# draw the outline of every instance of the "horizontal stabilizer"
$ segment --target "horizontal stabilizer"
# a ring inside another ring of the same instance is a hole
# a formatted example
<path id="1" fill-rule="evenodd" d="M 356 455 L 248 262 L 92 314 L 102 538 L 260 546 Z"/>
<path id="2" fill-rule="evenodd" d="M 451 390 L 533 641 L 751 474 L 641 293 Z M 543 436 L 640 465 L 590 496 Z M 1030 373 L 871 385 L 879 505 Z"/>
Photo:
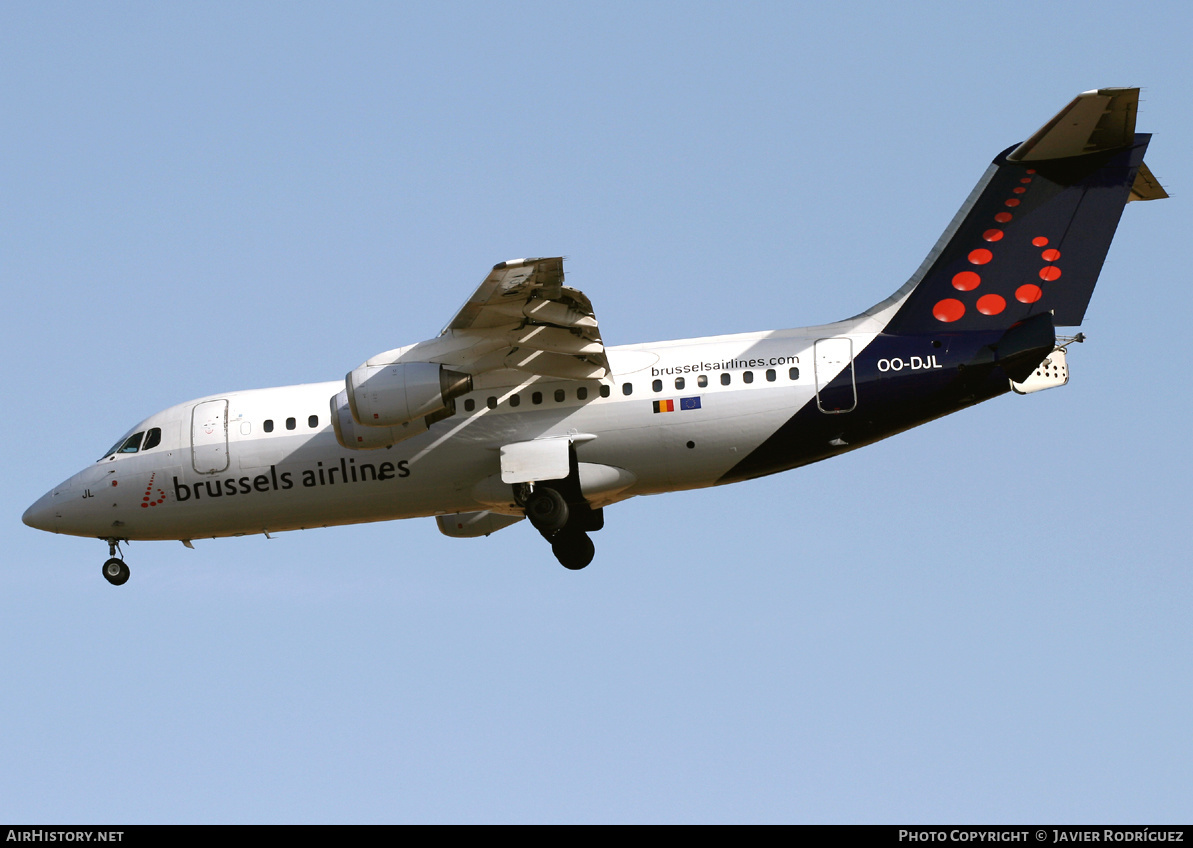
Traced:
<path id="1" fill-rule="evenodd" d="M 1133 143 L 1139 95 L 1139 88 L 1106 88 L 1081 93 L 1059 113 L 1006 157 L 1009 162 L 1034 162 L 1066 158 L 1122 148 Z"/>

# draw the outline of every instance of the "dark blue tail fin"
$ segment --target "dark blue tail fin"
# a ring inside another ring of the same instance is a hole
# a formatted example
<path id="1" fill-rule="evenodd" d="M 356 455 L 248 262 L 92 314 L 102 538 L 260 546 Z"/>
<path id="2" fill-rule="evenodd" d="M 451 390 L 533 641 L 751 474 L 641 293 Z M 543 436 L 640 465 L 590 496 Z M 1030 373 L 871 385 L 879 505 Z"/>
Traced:
<path id="1" fill-rule="evenodd" d="M 904 301 L 884 330 L 891 335 L 1005 329 L 1034 315 L 1051 311 L 1055 326 L 1077 326 L 1081 322 L 1125 204 L 1131 199 L 1155 199 L 1167 196 L 1142 163 L 1151 135 L 1134 133 L 1139 89 L 1102 89 L 1081 94 L 1028 141 L 1000 153 L 915 278 L 894 297 Z"/>

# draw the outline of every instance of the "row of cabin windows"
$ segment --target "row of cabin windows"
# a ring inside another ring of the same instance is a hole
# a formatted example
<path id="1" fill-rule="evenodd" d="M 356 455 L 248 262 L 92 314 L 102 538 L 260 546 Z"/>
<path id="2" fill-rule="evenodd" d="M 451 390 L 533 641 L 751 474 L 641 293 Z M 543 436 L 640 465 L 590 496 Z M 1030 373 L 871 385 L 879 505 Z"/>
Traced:
<path id="1" fill-rule="evenodd" d="M 143 433 L 135 433 L 118 445 L 114 445 L 103 456 L 110 456 L 114 453 L 134 453 L 148 450 L 161 444 L 161 427 L 154 427 Z M 582 385 L 576 387 L 576 401 L 588 401 L 588 386 Z M 543 391 L 533 391 L 529 401 L 536 407 L 544 401 Z M 568 400 L 568 392 L 562 389 L 556 389 L 553 395 L 557 404 Z M 307 415 L 307 426 L 311 429 L 319 429 L 319 415 Z M 476 409 L 476 399 L 469 397 L 464 402 L 464 413 L 470 413 Z M 709 384 L 709 375 L 698 375 L 695 383 L 702 389 Z M 743 371 L 742 383 L 754 383 L 754 371 Z M 509 407 L 521 407 L 521 395 L 510 395 Z M 685 377 L 675 377 L 675 390 L 683 390 L 687 384 Z M 778 376 L 773 369 L 766 369 L 766 383 L 773 383 Z M 497 409 L 497 397 L 490 395 L 484 403 L 490 409 Z M 622 383 L 622 395 L 633 395 L 633 383 Z M 298 421 L 294 416 L 286 420 L 286 429 L 298 429 Z M 728 385 L 734 380 L 727 371 L 721 374 L 721 385 Z M 273 419 L 266 419 L 261 426 L 268 433 L 273 433 Z M 792 367 L 787 372 L 787 377 L 794 380 L 799 378 L 799 369 Z M 663 391 L 663 381 L 657 378 L 649 387 L 657 391 Z M 610 390 L 607 385 L 600 384 L 600 397 L 608 397 Z"/>
<path id="2" fill-rule="evenodd" d="M 105 455 L 134 453 L 151 449 L 161 442 L 161 428 L 152 428 L 148 431 L 134 434 L 108 451 Z M 575 389 L 575 398 L 580 401 L 588 400 L 589 388 L 581 385 Z M 563 403 L 567 398 L 567 392 L 562 387 L 553 391 L 553 398 L 556 403 Z M 530 394 L 531 405 L 541 405 L 545 400 L 543 392 L 536 391 Z M 309 415 L 306 423 L 310 429 L 319 429 L 319 415 Z M 289 416 L 285 421 L 285 429 L 293 432 L 297 427 L 297 419 Z M 471 413 L 476 407 L 476 399 L 469 398 L 464 400 L 464 410 Z M 275 425 L 271 418 L 263 421 L 263 432 L 270 433 L 274 431 Z M 684 390 L 687 380 L 682 376 L 674 379 L 675 390 Z M 521 403 L 521 395 L 515 394 L 508 398 L 510 407 L 518 407 Z M 708 375 L 701 374 L 696 377 L 698 387 L 708 387 Z M 773 383 L 778 379 L 775 369 L 768 369 L 765 373 L 766 380 Z M 606 398 L 610 396 L 610 386 L 602 384 L 599 388 L 599 397 Z M 657 393 L 663 391 L 663 380 L 655 379 L 652 383 L 652 390 Z M 489 396 L 486 401 L 488 409 L 495 409 L 498 405 L 497 396 Z M 799 378 L 799 367 L 790 367 L 788 376 L 791 381 Z M 724 371 L 720 376 L 720 384 L 731 385 L 731 375 Z M 622 385 L 623 395 L 630 396 L 633 391 L 633 384 L 628 382 Z M 753 371 L 745 371 L 742 376 L 743 382 L 750 384 L 754 379 Z"/>
<path id="3" fill-rule="evenodd" d="M 156 447 L 161 441 L 161 428 L 152 428 L 148 431 L 134 434 L 108 451 L 105 455 L 136 453 Z M 581 385 L 575 389 L 575 398 L 580 401 L 588 400 L 589 388 Z M 553 398 L 556 403 L 563 403 L 568 398 L 565 389 L 560 388 L 553 391 Z M 544 401 L 544 392 L 536 391 L 530 394 L 531 405 L 541 405 Z M 319 415 L 309 415 L 306 423 L 310 429 L 319 429 Z M 293 432 L 297 427 L 297 419 L 289 416 L 285 421 L 285 429 Z M 464 410 L 471 413 L 476 407 L 476 399 L 469 398 L 464 400 Z M 674 379 L 675 390 L 684 390 L 687 380 L 682 376 Z M 508 398 L 510 407 L 518 407 L 521 403 L 521 395 L 515 394 Z M 701 374 L 696 377 L 698 387 L 705 388 L 708 384 L 708 375 Z M 767 382 L 776 382 L 777 374 L 774 369 L 769 369 L 764 373 Z M 264 432 L 271 433 L 275 427 L 273 419 L 266 419 L 263 423 Z M 610 386 L 602 384 L 599 388 L 599 397 L 606 398 L 610 396 Z M 497 396 L 489 396 L 485 402 L 489 409 L 495 409 L 498 404 Z M 655 379 L 652 383 L 652 390 L 657 393 L 663 391 L 663 380 Z M 720 376 L 721 385 L 731 385 L 731 375 L 724 371 Z M 632 395 L 634 385 L 628 382 L 622 385 L 623 395 Z M 750 384 L 754 379 L 753 371 L 745 371 L 742 376 L 743 382 Z M 799 376 L 799 367 L 790 367 L 789 380 L 797 380 Z"/>
<path id="4" fill-rule="evenodd" d="M 582 401 L 587 400 L 589 396 L 589 389 L 585 386 L 581 386 L 575 389 L 575 399 Z M 567 398 L 566 389 L 560 388 L 553 391 L 553 398 L 556 403 L 563 403 Z M 531 393 L 530 399 L 531 405 L 541 405 L 545 400 L 543 392 L 537 391 Z M 466 398 L 463 405 L 465 412 L 473 412 L 476 408 L 476 400 L 472 398 Z M 520 394 L 514 394 L 508 397 L 508 402 L 511 407 L 519 407 L 522 400 Z M 498 398 L 490 395 L 486 400 L 486 405 L 490 410 L 498 407 Z M 605 398 L 610 397 L 610 386 L 601 384 L 599 388 L 599 396 Z"/>
<path id="5" fill-rule="evenodd" d="M 544 393 L 535 390 L 530 397 L 531 404 L 540 406 L 544 401 Z M 588 387 L 582 386 L 575 390 L 575 399 L 583 401 L 589 397 Z M 464 412 L 475 412 L 477 403 L 474 398 L 466 398 L 463 404 Z M 561 388 L 553 391 L 554 402 L 561 403 L 567 399 L 567 392 Z M 709 385 L 708 375 L 701 374 L 696 377 L 696 387 L 704 388 Z M 766 369 L 765 374 L 766 382 L 774 382 L 779 378 L 776 369 Z M 513 394 L 507 399 L 510 407 L 519 407 L 522 400 L 520 394 Z M 732 383 L 731 373 L 724 372 L 720 374 L 720 385 L 728 386 Z M 788 380 L 795 381 L 799 379 L 799 367 L 789 367 L 788 372 Z M 675 390 L 683 390 L 686 386 L 686 377 L 675 377 L 674 386 Z M 498 405 L 498 398 L 490 395 L 486 400 L 487 409 L 496 409 Z M 652 381 L 652 390 L 657 393 L 663 391 L 664 386 L 661 378 Z M 742 375 L 743 382 L 750 385 L 754 380 L 754 371 L 745 371 Z M 633 393 L 633 383 L 627 382 L 622 385 L 622 394 L 628 396 Z M 599 388 L 600 397 L 606 398 L 610 396 L 610 386 L 602 384 Z"/>
<path id="6" fill-rule="evenodd" d="M 316 430 L 319 426 L 319 415 L 310 415 L 307 420 L 308 427 Z M 285 422 L 285 426 L 286 430 L 295 430 L 297 426 L 297 420 L 293 417 L 288 417 Z M 274 431 L 274 421 L 271 419 L 266 419 L 263 423 L 264 432 L 269 433 Z"/>
<path id="7" fill-rule="evenodd" d="M 776 369 L 766 369 L 765 378 L 767 382 L 774 382 L 778 379 Z M 742 377 L 743 383 L 750 384 L 754 382 L 754 371 L 743 371 Z M 794 381 L 799 379 L 799 367 L 789 367 L 788 372 L 789 380 Z M 729 386 L 732 380 L 730 373 L 724 372 L 720 374 L 720 385 Z M 675 378 L 674 384 L 675 390 L 683 390 L 687 384 L 683 376 Z M 702 388 L 708 386 L 708 379 L 707 375 L 702 374 L 697 376 L 697 386 Z M 663 391 L 663 380 L 655 379 L 652 384 L 653 391 L 657 393 Z M 623 386 L 623 393 L 629 395 L 632 391 L 632 385 L 628 383 Z"/>

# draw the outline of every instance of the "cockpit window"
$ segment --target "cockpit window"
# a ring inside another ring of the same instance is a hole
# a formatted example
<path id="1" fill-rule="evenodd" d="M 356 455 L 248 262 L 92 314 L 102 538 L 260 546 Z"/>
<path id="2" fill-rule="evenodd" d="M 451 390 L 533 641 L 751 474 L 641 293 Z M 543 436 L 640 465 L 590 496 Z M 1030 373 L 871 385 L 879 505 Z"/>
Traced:
<path id="1" fill-rule="evenodd" d="M 139 432 L 129 437 L 122 445 L 117 452 L 123 454 L 127 454 L 136 453 L 140 448 L 141 442 L 145 432 Z"/>
<path id="2" fill-rule="evenodd" d="M 149 450 L 159 445 L 161 441 L 161 429 L 155 427 L 147 431 L 145 439 L 141 449 L 143 451 Z"/>
<path id="3" fill-rule="evenodd" d="M 161 441 L 161 429 L 156 427 L 148 430 L 139 432 L 123 437 L 109 448 L 97 462 L 120 454 L 134 454 L 139 451 L 148 450 L 158 446 Z"/>

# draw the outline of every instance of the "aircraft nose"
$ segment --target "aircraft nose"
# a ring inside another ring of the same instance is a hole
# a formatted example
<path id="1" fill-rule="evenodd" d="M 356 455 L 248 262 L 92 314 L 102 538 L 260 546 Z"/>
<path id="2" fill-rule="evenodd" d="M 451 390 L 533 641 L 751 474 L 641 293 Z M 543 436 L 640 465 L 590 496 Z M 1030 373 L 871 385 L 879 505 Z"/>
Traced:
<path id="1" fill-rule="evenodd" d="M 28 526 L 49 532 L 57 532 L 57 512 L 52 492 L 44 495 L 28 508 L 22 516 L 22 521 Z"/>

